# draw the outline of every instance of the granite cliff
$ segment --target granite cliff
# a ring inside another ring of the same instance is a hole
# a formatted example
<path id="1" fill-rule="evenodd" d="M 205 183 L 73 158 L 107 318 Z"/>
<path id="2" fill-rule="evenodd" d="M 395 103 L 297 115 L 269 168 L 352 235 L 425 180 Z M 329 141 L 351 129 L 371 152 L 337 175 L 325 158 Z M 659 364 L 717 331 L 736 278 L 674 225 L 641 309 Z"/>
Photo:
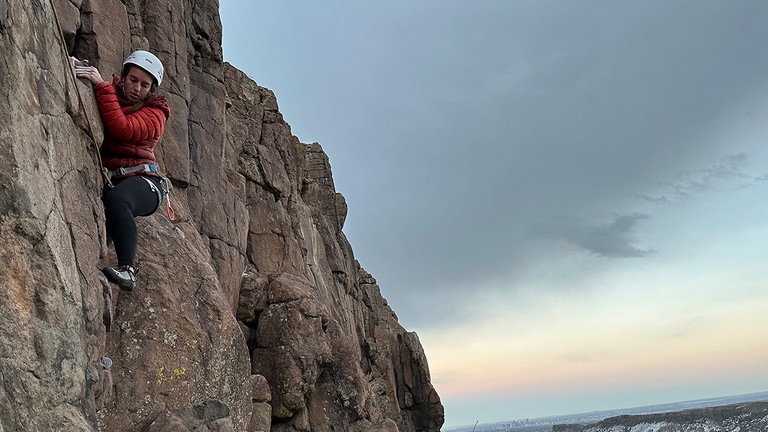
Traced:
<path id="1" fill-rule="evenodd" d="M 329 162 L 319 143 L 301 144 L 282 116 L 274 94 L 223 61 L 217 0 L 10 0 L 0 4 L 0 315 L 0 431 L 438 431 L 443 423 L 443 407 L 430 379 L 426 358 L 416 333 L 405 331 L 381 294 L 374 278 L 359 265 L 342 230 L 347 211 L 343 196 L 335 191 Z M 123 58 L 136 49 L 151 49 L 165 64 L 166 76 L 159 92 L 167 97 L 173 113 L 156 153 L 161 170 L 172 180 L 173 221 L 162 212 L 139 220 L 138 283 L 134 292 L 123 292 L 107 282 L 98 269 L 116 261 L 105 237 L 97 149 L 103 134 L 90 85 L 73 78 L 67 56 L 89 59 L 106 76 L 119 72 Z"/>

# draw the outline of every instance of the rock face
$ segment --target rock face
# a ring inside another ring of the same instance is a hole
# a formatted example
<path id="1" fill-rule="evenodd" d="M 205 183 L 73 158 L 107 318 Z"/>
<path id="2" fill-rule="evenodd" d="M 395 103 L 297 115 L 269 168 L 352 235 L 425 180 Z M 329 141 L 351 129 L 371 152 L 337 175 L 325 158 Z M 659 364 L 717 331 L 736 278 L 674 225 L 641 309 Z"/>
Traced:
<path id="1" fill-rule="evenodd" d="M 382 296 L 374 279 L 358 264 L 342 231 L 347 209 L 343 198 L 334 188 L 329 162 L 319 143 L 301 144 L 281 115 L 275 95 L 223 61 L 217 0 L 169 0 L 160 2 L 133 0 L 8 0 L 0 5 L 0 296 L 0 431 L 438 431 L 443 424 L 443 408 L 430 380 L 426 358 L 416 334 L 404 330 Z M 74 79 L 66 57 L 88 58 L 106 76 L 120 71 L 122 59 L 135 49 L 150 49 L 163 61 L 167 72 L 159 93 L 167 96 L 173 113 L 156 153 L 161 170 L 172 180 L 173 222 L 162 212 L 139 219 L 138 282 L 134 292 L 123 292 L 108 283 L 98 269 L 115 263 L 114 253 L 106 242 L 97 147 L 104 136 L 90 85 Z"/>
<path id="2" fill-rule="evenodd" d="M 670 413 L 639 415 L 627 415 L 609 418 L 592 425 L 555 425 L 552 430 L 556 432 L 699 432 L 703 431 L 714 432 L 727 432 L 731 431 L 750 432 L 763 432 L 768 430 L 768 401 L 735 404 L 709 408 L 693 409 Z"/>

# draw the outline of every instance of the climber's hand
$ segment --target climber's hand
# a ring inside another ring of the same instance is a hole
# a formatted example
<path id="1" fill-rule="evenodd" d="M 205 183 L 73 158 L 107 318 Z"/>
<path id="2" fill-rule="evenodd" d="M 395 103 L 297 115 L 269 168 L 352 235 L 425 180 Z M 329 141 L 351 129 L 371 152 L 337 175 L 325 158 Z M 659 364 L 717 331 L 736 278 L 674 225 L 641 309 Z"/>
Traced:
<path id="1" fill-rule="evenodd" d="M 95 85 L 104 81 L 97 68 L 93 66 L 86 65 L 80 65 L 82 66 L 75 65 L 75 75 L 79 78 L 84 78 L 89 80 L 94 85 Z"/>
<path id="2" fill-rule="evenodd" d="M 73 69 L 78 66 L 89 66 L 89 62 L 86 58 L 86 60 L 80 60 L 73 56 L 70 56 L 69 59 Z"/>

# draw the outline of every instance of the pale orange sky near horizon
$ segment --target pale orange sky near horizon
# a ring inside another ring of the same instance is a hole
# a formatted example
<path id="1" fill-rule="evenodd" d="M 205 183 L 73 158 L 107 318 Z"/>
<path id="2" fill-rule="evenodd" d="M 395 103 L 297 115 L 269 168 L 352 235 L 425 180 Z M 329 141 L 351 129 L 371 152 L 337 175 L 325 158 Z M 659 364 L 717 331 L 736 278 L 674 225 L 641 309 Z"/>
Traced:
<path id="1" fill-rule="evenodd" d="M 687 291 L 675 286 L 660 288 L 672 302 L 662 303 L 660 294 L 641 295 L 642 291 L 634 298 L 623 291 L 617 291 L 614 298 L 573 298 L 569 301 L 560 298 L 534 306 L 529 303 L 519 309 L 512 308 L 505 314 L 494 313 L 486 319 L 466 327 L 460 325 L 418 332 L 426 351 L 434 384 L 440 395 L 447 398 L 487 397 L 493 394 L 523 398 L 527 395 L 597 392 L 661 389 L 654 400 L 646 399 L 644 404 L 674 402 L 664 398 L 664 388 L 695 386 L 732 381 L 746 393 L 768 390 L 768 344 L 760 342 L 768 340 L 766 313 L 768 309 L 768 292 L 761 283 L 745 284 L 738 289 L 731 286 L 727 290 L 702 290 L 706 282 L 691 280 Z M 514 418 L 502 418 L 503 414 L 485 422 L 570 413 L 558 411 L 557 405 L 537 413 L 520 414 Z M 615 408 L 607 398 L 602 408 Z M 709 392 L 708 397 L 727 396 Z M 602 409 L 597 403 L 594 410 Z M 768 271 L 763 277 L 768 280 Z"/>

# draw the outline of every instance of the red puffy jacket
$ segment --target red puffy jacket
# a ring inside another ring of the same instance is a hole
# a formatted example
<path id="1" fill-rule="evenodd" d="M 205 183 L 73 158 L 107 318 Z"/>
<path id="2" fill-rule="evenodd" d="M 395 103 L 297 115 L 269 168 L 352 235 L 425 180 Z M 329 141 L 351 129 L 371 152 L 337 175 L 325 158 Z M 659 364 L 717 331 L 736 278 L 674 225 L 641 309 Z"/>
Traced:
<path id="1" fill-rule="evenodd" d="M 120 168 L 127 168 L 147 163 L 151 164 L 155 163 L 154 149 L 164 131 L 164 125 L 170 114 L 170 109 L 167 104 L 164 96 L 151 96 L 145 103 L 143 107 L 132 113 L 126 113 L 134 105 L 127 101 L 117 89 L 120 84 L 119 78 L 115 77 L 112 83 L 103 82 L 94 86 L 98 106 L 105 128 L 104 141 L 101 148 L 102 161 L 105 167 L 111 171 Z M 140 171 L 124 176 L 141 175 L 155 175 Z"/>

